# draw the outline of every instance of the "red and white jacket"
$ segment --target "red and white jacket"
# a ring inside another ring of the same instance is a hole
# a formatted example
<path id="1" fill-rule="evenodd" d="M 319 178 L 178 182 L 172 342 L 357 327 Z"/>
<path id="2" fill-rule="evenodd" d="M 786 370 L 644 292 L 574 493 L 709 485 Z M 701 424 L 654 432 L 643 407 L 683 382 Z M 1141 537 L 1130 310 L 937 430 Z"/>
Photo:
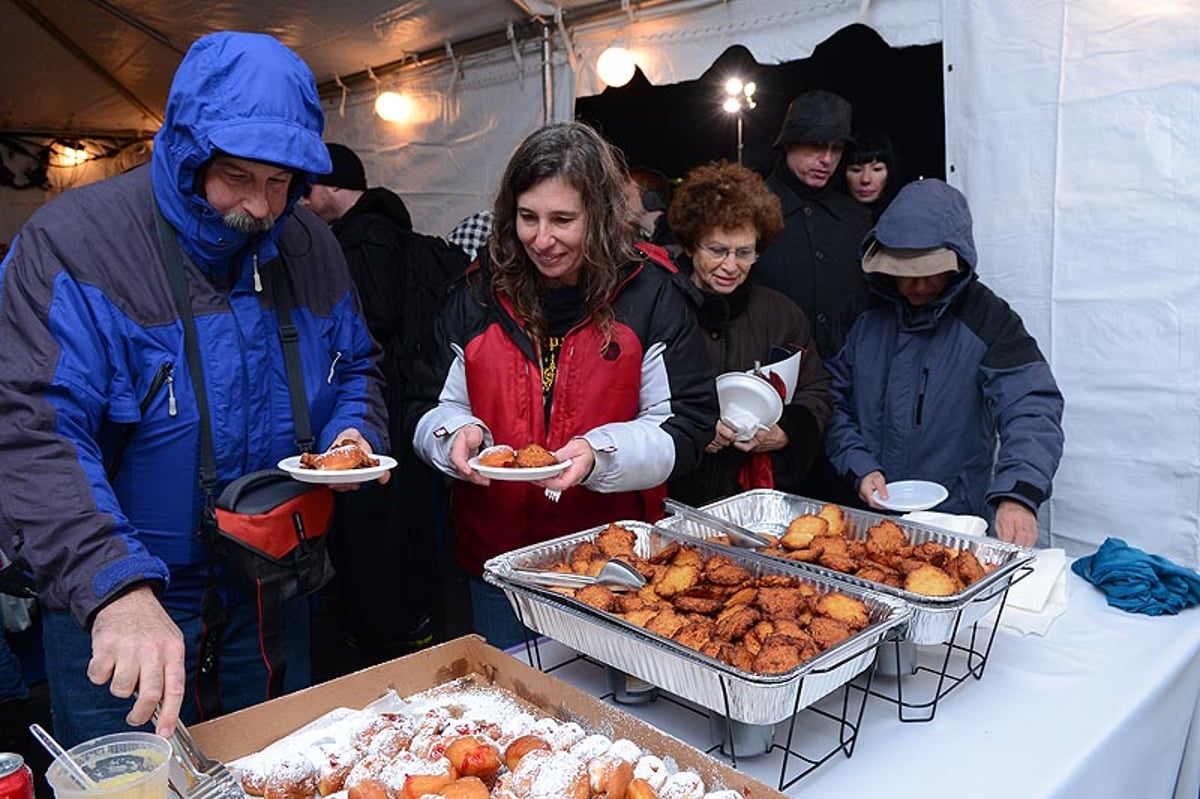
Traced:
<path id="1" fill-rule="evenodd" d="M 434 342 L 410 394 L 409 419 L 417 419 L 413 447 L 423 459 L 446 474 L 457 476 L 448 459 L 453 433 L 468 423 L 484 427 L 486 445 L 497 442 L 519 447 L 533 442 L 554 451 L 574 437 L 584 437 L 596 452 L 595 468 L 584 484 L 565 491 L 557 504 L 546 500 L 541 487 L 526 483 L 493 481 L 487 488 L 460 481 L 454 484 L 453 509 L 459 560 L 469 573 L 479 575 L 488 557 L 619 519 L 660 519 L 666 482 L 695 468 L 719 416 L 714 378 L 700 330 L 679 284 L 678 272 L 662 249 L 642 244 L 646 259 L 627 265 L 613 301 L 616 319 L 608 346 L 598 325 L 589 316 L 567 333 L 560 350 L 548 427 L 543 407 L 542 372 L 532 344 L 504 298 L 493 294 L 486 253 L 451 291 L 437 323 Z"/>

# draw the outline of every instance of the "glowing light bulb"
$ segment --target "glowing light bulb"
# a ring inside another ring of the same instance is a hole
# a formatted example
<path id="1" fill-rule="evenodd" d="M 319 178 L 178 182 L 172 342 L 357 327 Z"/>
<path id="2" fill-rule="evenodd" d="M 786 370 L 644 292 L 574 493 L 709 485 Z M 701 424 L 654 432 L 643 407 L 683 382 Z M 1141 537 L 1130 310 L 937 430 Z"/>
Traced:
<path id="1" fill-rule="evenodd" d="M 390 91 L 385 91 L 376 98 L 374 108 L 376 114 L 382 119 L 389 122 L 404 122 L 409 120 L 413 113 L 413 101 L 411 97 Z"/>
<path id="2" fill-rule="evenodd" d="M 725 84 L 725 90 L 728 95 L 733 96 L 737 96 L 741 94 L 743 90 L 743 84 L 740 78 L 732 77 Z"/>
<path id="3" fill-rule="evenodd" d="M 737 113 L 741 110 L 741 102 L 735 97 L 730 97 L 723 102 L 723 109 L 730 114 Z"/>
<path id="4" fill-rule="evenodd" d="M 597 61 L 597 73 L 602 81 L 608 86 L 619 87 L 628 83 L 633 77 L 637 66 L 632 54 L 626 49 L 619 47 L 609 47 L 602 52 Z"/>

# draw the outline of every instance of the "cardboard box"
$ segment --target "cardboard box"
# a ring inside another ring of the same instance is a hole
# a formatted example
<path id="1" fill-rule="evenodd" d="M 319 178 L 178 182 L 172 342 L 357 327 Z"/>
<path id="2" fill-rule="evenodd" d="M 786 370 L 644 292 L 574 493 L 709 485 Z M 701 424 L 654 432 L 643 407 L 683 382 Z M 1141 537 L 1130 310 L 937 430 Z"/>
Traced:
<path id="1" fill-rule="evenodd" d="M 227 762 L 259 750 L 337 707 L 363 708 L 391 689 L 404 697 L 471 674 L 482 676 L 484 682 L 505 689 L 542 710 L 547 716 L 576 721 L 589 730 L 602 731 L 614 738 L 628 738 L 661 758 L 672 757 L 681 767 L 699 773 L 711 791 L 717 787 L 733 789 L 752 799 L 782 799 L 785 795 L 635 718 L 486 644 L 481 637 L 471 635 L 206 722 L 190 729 L 204 753 Z"/>

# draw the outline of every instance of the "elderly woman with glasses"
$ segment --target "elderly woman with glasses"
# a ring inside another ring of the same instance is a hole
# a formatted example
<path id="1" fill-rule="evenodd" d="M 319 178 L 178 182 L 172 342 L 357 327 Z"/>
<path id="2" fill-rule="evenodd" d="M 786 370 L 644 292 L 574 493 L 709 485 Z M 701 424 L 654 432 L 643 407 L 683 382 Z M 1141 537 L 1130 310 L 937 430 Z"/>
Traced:
<path id="1" fill-rule="evenodd" d="M 758 429 L 748 441 L 724 421 L 717 421 L 699 469 L 668 486 L 672 497 L 698 505 L 751 488 L 774 488 L 795 493 L 821 448 L 823 431 L 832 410 L 830 381 L 815 347 L 809 321 L 801 309 L 782 293 L 754 283 L 749 276 L 759 253 L 779 237 L 784 224 L 779 200 L 757 173 L 738 165 L 720 161 L 693 169 L 675 193 L 669 209 L 669 224 L 684 249 L 678 261 L 694 287 L 693 297 L 714 372 L 747 371 L 759 364 L 768 365 L 798 351 L 802 352 L 797 384 L 781 418 L 767 429 Z"/>

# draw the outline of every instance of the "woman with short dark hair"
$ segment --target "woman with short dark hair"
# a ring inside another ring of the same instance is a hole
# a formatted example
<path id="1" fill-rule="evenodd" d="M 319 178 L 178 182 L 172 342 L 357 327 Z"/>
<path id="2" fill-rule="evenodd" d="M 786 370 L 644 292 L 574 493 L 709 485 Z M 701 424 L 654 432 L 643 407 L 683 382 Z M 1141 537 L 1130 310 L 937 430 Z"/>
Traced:
<path id="1" fill-rule="evenodd" d="M 895 149 L 890 138 L 883 131 L 868 129 L 858 134 L 846 152 L 843 161 L 846 188 L 851 197 L 866 206 L 871 213 L 872 221 L 876 221 L 898 191 L 900 180 L 897 168 Z"/>

